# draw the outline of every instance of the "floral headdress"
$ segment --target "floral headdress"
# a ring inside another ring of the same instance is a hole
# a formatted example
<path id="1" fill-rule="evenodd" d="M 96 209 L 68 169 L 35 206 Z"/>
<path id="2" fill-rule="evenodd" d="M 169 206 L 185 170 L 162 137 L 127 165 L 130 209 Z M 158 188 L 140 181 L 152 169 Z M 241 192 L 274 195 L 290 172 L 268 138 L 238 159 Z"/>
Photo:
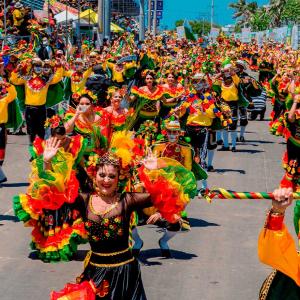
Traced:
<path id="1" fill-rule="evenodd" d="M 140 161 L 144 155 L 144 144 L 143 140 L 135 138 L 133 132 L 120 131 L 113 133 L 110 144 L 108 151 L 104 155 L 100 156 L 96 154 L 91 156 L 90 156 L 89 160 L 86 165 L 86 169 L 89 176 L 93 178 L 96 174 L 98 166 L 102 164 L 108 164 L 112 165 L 116 167 L 120 170 L 120 188 L 125 188 L 137 161 Z"/>
<path id="2" fill-rule="evenodd" d="M 114 86 L 110 86 L 112 87 L 109 87 L 107 91 L 108 97 L 108 99 L 110 99 L 114 93 L 118 92 L 120 93 L 122 97 L 126 94 L 126 90 L 123 88 L 119 88 Z"/>
<path id="3" fill-rule="evenodd" d="M 72 96 L 73 99 L 77 99 L 77 100 L 83 95 L 87 95 L 91 97 L 93 104 L 97 104 L 98 99 L 96 95 L 91 91 L 86 88 L 85 88 L 80 91 L 73 93 Z"/>
<path id="4" fill-rule="evenodd" d="M 64 126 L 64 124 L 62 120 L 58 115 L 55 115 L 50 118 L 47 118 L 44 126 L 45 128 L 49 128 L 50 127 L 51 129 L 56 128 L 60 126 Z"/>

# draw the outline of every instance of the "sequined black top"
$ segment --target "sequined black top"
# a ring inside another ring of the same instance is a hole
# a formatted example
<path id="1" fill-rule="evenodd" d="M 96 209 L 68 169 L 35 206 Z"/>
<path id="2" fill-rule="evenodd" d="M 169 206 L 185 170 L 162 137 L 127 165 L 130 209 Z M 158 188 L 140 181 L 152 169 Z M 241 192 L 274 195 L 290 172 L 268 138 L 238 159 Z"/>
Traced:
<path id="1" fill-rule="evenodd" d="M 145 193 L 123 193 L 116 207 L 103 217 L 99 215 L 94 214 L 92 210 L 91 203 L 92 196 L 86 197 L 85 204 L 85 227 L 88 233 L 88 237 L 92 252 L 109 253 L 119 251 L 128 248 L 130 216 L 132 212 L 138 209 L 152 206 L 150 195 Z"/>

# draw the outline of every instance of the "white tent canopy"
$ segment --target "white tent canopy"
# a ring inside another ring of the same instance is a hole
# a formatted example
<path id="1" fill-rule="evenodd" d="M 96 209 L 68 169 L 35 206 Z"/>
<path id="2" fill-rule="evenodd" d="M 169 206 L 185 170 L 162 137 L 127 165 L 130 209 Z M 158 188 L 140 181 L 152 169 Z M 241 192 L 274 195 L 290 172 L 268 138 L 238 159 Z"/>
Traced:
<path id="1" fill-rule="evenodd" d="M 77 20 L 78 16 L 75 14 L 73 14 L 69 12 L 68 13 L 65 11 L 63 11 L 53 17 L 56 19 L 57 23 L 67 22 L 65 21 L 68 20 L 68 22 L 72 20 Z"/>

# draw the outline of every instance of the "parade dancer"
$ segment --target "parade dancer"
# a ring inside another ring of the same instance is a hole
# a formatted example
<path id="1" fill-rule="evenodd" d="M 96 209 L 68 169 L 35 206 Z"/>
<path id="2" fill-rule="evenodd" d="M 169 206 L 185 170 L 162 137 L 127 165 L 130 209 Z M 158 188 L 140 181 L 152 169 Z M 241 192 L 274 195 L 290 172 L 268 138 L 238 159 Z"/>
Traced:
<path id="1" fill-rule="evenodd" d="M 207 174 L 200 166 L 193 161 L 194 152 L 189 144 L 179 139 L 182 134 L 182 132 L 179 121 L 172 117 L 165 121 L 162 132 L 166 135 L 164 139 L 158 141 L 151 146 L 152 151 L 156 157 L 163 157 L 172 159 L 180 163 L 188 170 L 193 172 L 197 180 L 207 179 Z M 141 219 L 145 219 L 146 223 L 153 223 L 158 226 L 164 228 L 164 234 L 159 240 L 159 244 L 163 258 L 170 258 L 171 254 L 168 242 L 181 230 L 190 230 L 190 226 L 187 217 L 186 211 L 181 212 L 182 219 L 180 223 L 170 223 L 163 219 L 159 218 L 160 214 L 153 208 L 147 208 L 142 211 L 137 211 L 139 220 Z M 132 230 L 132 236 L 134 241 L 133 254 L 137 257 L 143 246 L 143 241 L 139 236 L 137 227 L 135 226 Z"/>
<path id="2" fill-rule="evenodd" d="M 237 131 L 238 111 L 238 105 L 239 95 L 238 86 L 240 83 L 240 79 L 237 75 L 233 69 L 231 64 L 228 64 L 223 67 L 222 73 L 217 76 L 217 78 L 221 78 L 221 82 L 216 82 L 213 84 L 219 84 L 221 87 L 221 98 L 230 106 L 232 114 L 232 123 L 228 126 L 228 130 L 226 129 L 223 130 L 223 145 L 220 151 L 229 151 L 228 132 L 230 132 L 231 138 L 231 147 L 232 145 L 231 151 L 236 152 Z"/>
<path id="3" fill-rule="evenodd" d="M 138 168 L 139 178 L 143 183 L 148 193 L 135 193 L 123 192 L 119 187 L 122 172 L 132 164 L 135 155 L 131 147 L 126 135 L 121 137 L 118 132 L 117 139 L 112 138 L 111 150 L 99 158 L 95 172 L 93 192 L 86 196 L 82 195 L 78 197 L 82 204 L 82 210 L 85 215 L 85 224 L 91 248 L 85 260 L 84 272 L 77 279 L 77 284 L 68 284 L 61 292 L 52 292 L 51 299 L 54 300 L 82 293 L 89 293 L 99 300 L 105 298 L 115 300 L 127 299 L 136 300 L 146 299 L 141 276 L 140 268 L 137 260 L 133 257 L 129 247 L 129 230 L 130 216 L 133 211 L 142 208 L 148 207 L 154 204 L 165 218 L 171 222 L 177 222 L 180 211 L 186 204 L 180 191 L 190 193 L 195 190 L 195 182 L 186 183 L 180 180 L 180 185 L 174 185 L 178 179 L 175 172 L 183 172 L 187 177 L 190 173 L 183 167 L 171 167 L 164 169 L 164 162 L 158 159 L 151 153 L 142 160 L 142 166 Z M 166 179 L 170 174 L 174 174 L 173 181 Z M 116 153 L 110 151 L 118 144 Z M 123 155 L 121 150 L 126 148 L 127 155 Z M 179 190 L 175 192 L 174 188 Z"/>
<path id="4" fill-rule="evenodd" d="M 44 77 L 43 72 L 43 63 L 40 59 L 36 58 L 32 60 L 31 65 L 32 70 L 28 73 L 24 73 L 25 68 L 26 66 L 19 64 L 15 70 L 11 73 L 10 82 L 15 85 L 25 85 L 25 117 L 27 129 L 27 133 L 29 134 L 30 144 L 32 144 L 37 135 L 42 139 L 44 139 L 45 131 L 44 125 L 46 120 L 46 105 L 48 90 L 50 86 L 56 84 L 62 80 L 63 70 L 61 67 L 58 67 L 54 74 L 49 77 Z"/>
<path id="5" fill-rule="evenodd" d="M 7 139 L 6 123 L 8 122 L 8 107 L 9 103 L 10 103 L 16 99 L 17 94 L 16 90 L 14 86 L 2 80 L 2 77 L 0 80 L 0 184 L 7 181 L 7 178 L 2 169 L 2 166 L 4 162 Z"/>

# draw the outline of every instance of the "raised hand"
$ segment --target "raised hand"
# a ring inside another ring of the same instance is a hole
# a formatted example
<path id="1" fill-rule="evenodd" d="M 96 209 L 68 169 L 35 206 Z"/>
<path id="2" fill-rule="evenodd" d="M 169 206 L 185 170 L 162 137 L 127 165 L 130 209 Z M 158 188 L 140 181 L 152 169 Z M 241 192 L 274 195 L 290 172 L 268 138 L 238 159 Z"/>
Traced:
<path id="1" fill-rule="evenodd" d="M 148 148 L 147 151 L 148 154 L 147 155 L 142 161 L 142 163 L 147 169 L 152 170 L 158 169 L 158 160 L 154 153 L 153 155 L 151 148 Z"/>
<path id="2" fill-rule="evenodd" d="M 57 153 L 60 147 L 60 140 L 54 137 L 52 137 L 47 140 L 46 139 L 46 143 L 43 155 L 44 158 L 44 162 L 47 163 L 51 161 L 52 159 Z"/>

